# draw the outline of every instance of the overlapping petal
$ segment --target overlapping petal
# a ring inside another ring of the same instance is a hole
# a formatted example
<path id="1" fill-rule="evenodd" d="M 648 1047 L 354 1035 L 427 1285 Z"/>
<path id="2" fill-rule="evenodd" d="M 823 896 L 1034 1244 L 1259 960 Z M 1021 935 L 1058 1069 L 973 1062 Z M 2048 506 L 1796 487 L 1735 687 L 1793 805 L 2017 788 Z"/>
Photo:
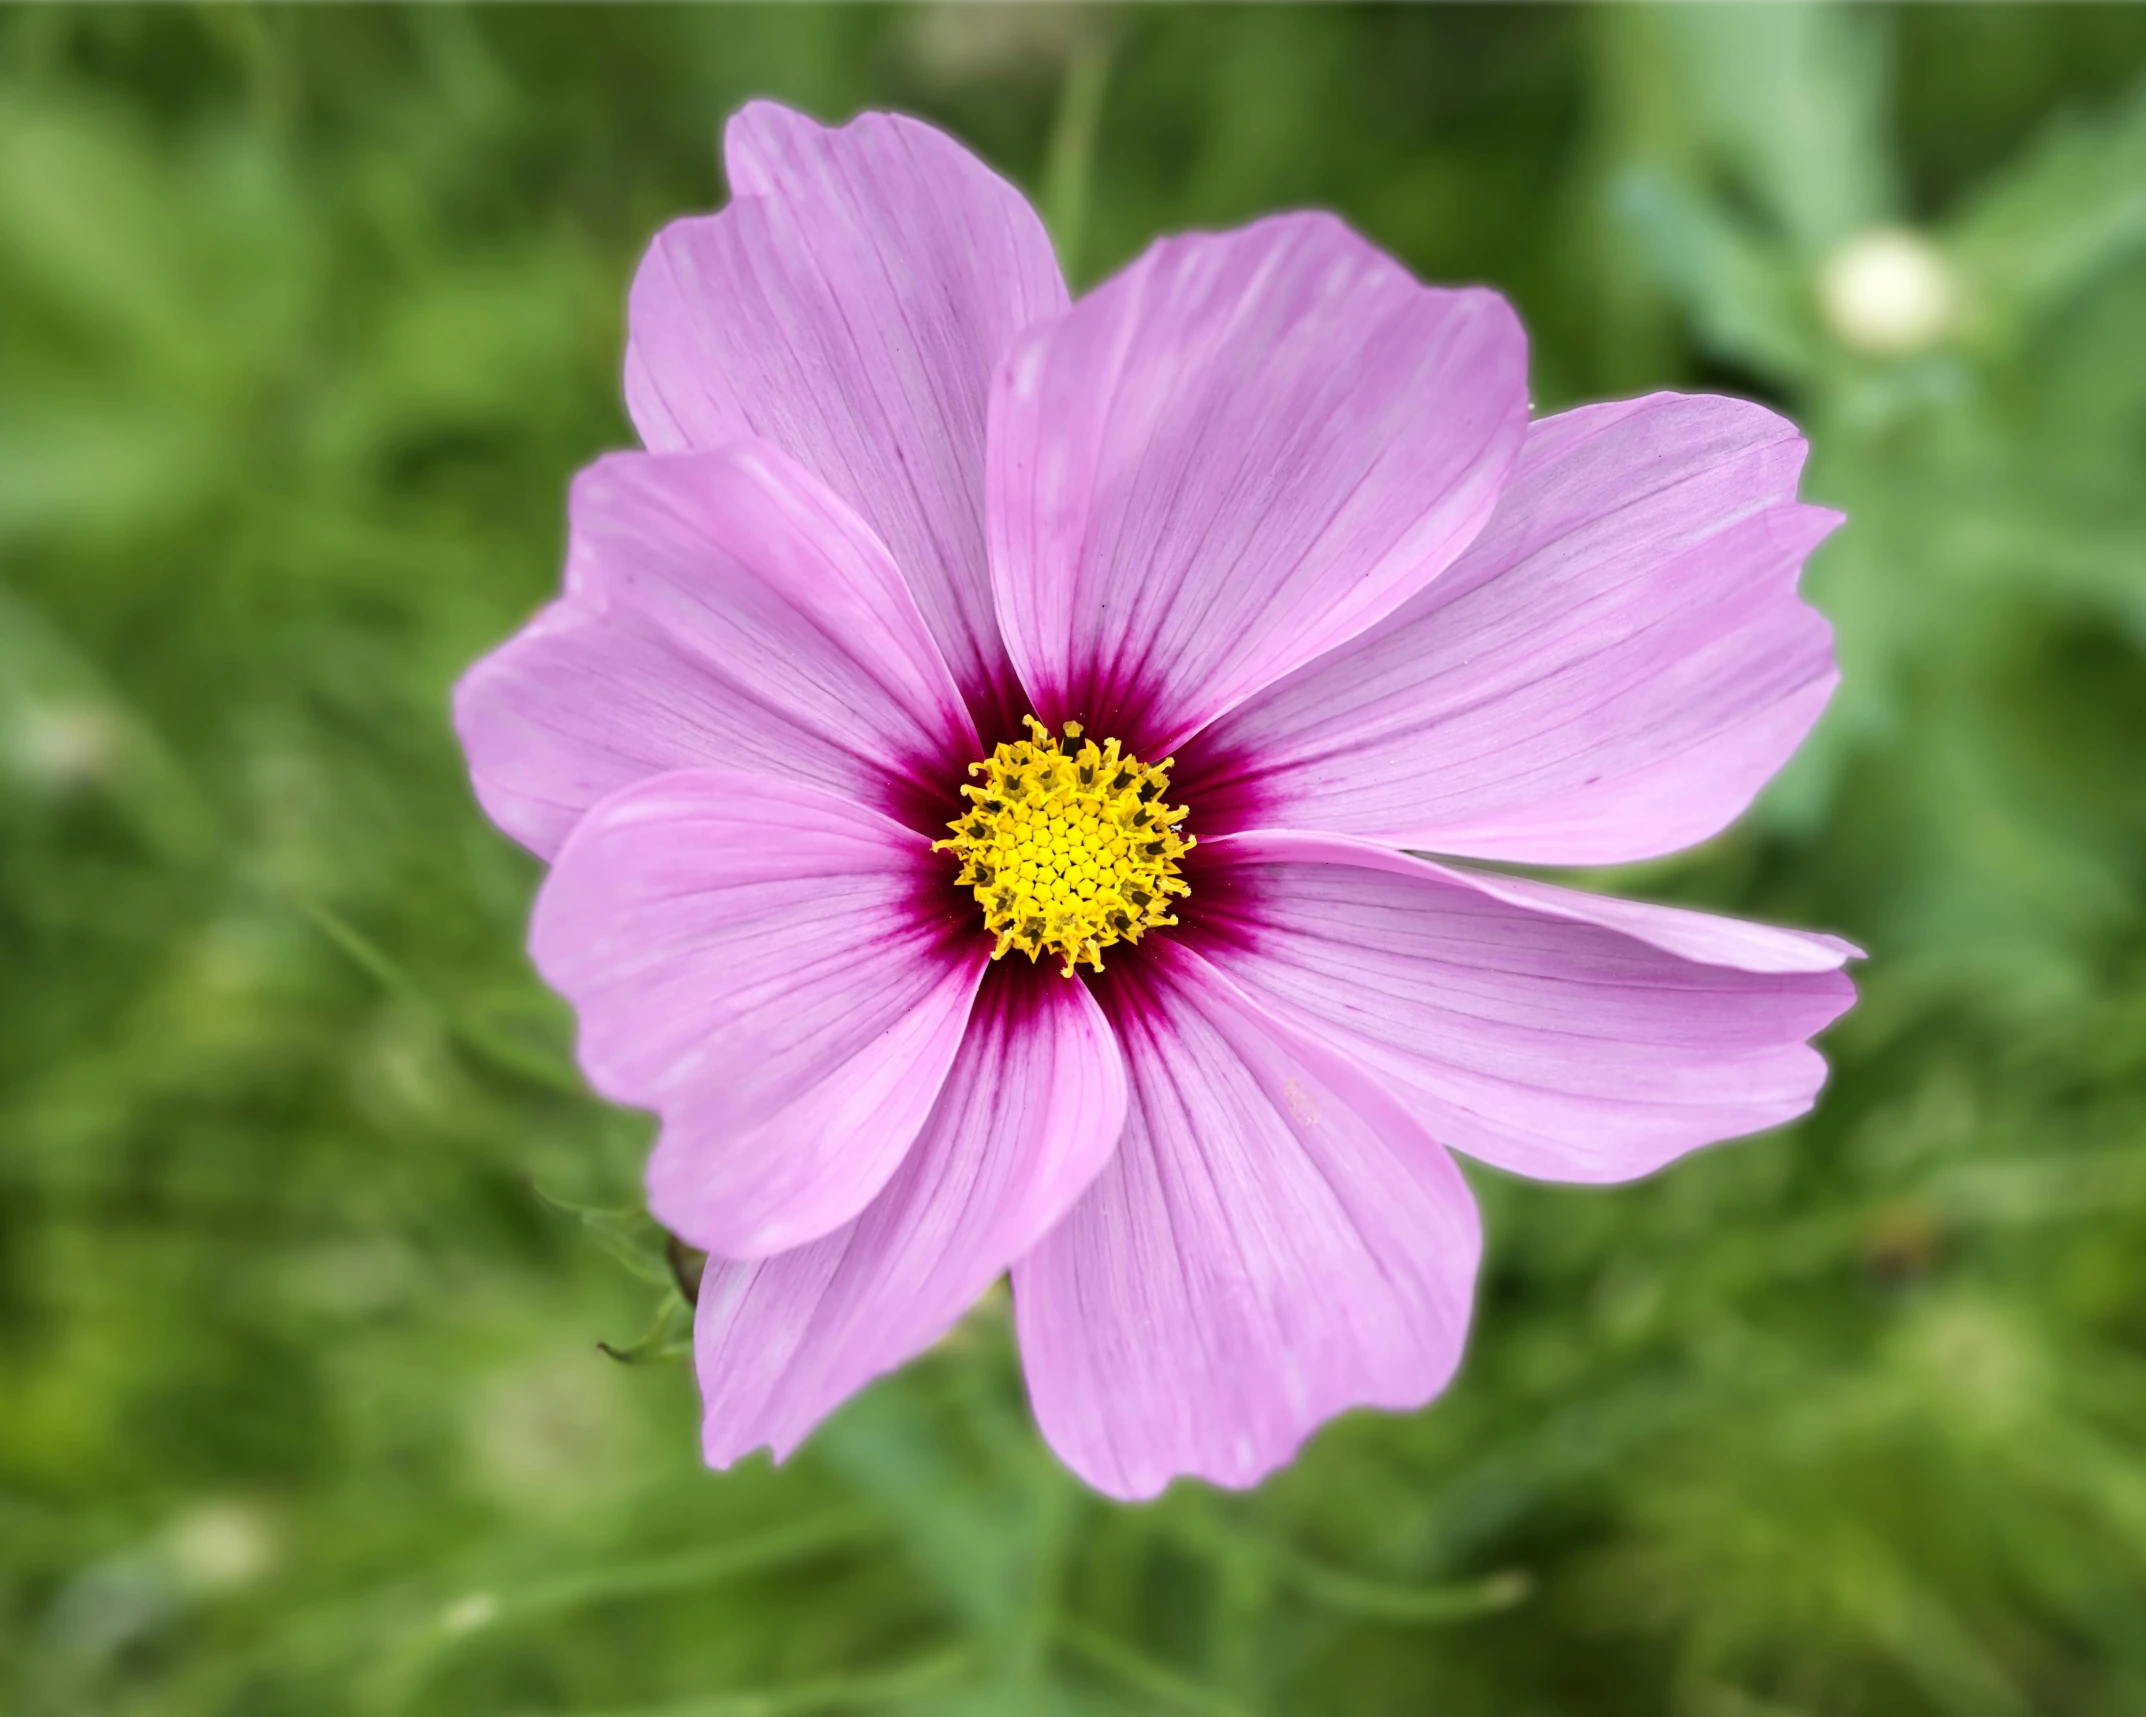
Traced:
<path id="1" fill-rule="evenodd" d="M 1550 1180 L 1614 1181 L 1648 1173 L 1686 1150 L 1786 1122 L 1808 1109 L 1826 1074 L 1808 1039 L 1852 1004 L 1853 986 L 1840 968 L 1857 951 L 1839 939 L 1451 869 L 1355 839 L 1257 830 L 1202 844 L 1186 931 L 1208 957 L 1258 1002 L 1342 1049 L 1392 1088 L 1441 1143 L 1516 1173 Z"/>
<path id="2" fill-rule="evenodd" d="M 856 1216 L 886 1183 L 928 1117 L 955 1056 L 989 949 L 968 925 L 949 923 L 943 877 L 925 836 L 817 788 L 737 772 L 685 771 L 654 777 L 601 802 L 573 832 L 539 894 L 530 950 L 543 976 L 576 1007 L 580 1062 L 592 1086 L 614 1100 L 657 1110 L 663 1125 L 647 1174 L 651 1209 L 664 1226 L 710 1252 L 733 1258 L 766 1256 L 820 1237 Z"/>
<path id="3" fill-rule="evenodd" d="M 1488 290 L 1430 290 L 1331 216 L 1294 214 L 1235 231 L 1167 239 L 1064 315 L 1021 336 L 999 371 L 991 399 L 989 492 L 992 572 L 1005 640 L 1038 711 L 1053 724 L 1072 717 L 1156 758 L 1237 702 L 1378 619 L 1447 567 L 1487 519 L 1525 427 L 1525 339 L 1508 305 Z"/>
<path id="4" fill-rule="evenodd" d="M 1806 734 L 1837 681 L 1828 625 L 1795 592 L 1802 561 L 1840 518 L 1794 499 L 1806 445 L 1790 423 L 1757 406 L 1725 398 L 1662 396 L 1583 408 L 1535 423 L 1491 522 L 1453 569 L 1380 624 L 1251 699 L 1201 736 L 1178 777 L 1211 826 L 1281 826 L 1334 831 L 1460 855 L 1554 864 L 1616 863 L 1671 851 L 1714 834 L 1740 813 Z"/>
<path id="5" fill-rule="evenodd" d="M 862 520 L 807 472 L 765 444 L 744 442 L 709 455 L 608 457 L 581 473 L 573 488 L 566 595 L 463 678 L 454 711 L 480 801 L 499 825 L 547 858 L 598 799 L 653 774 L 700 765 L 761 771 L 822 785 L 927 827 L 939 816 L 946 781 L 976 749 L 975 730 L 901 577 Z"/>
<path id="6" fill-rule="evenodd" d="M 1065 306 L 1066 292 L 1043 227 L 1021 195 L 948 137 L 905 117 L 871 113 L 833 131 L 772 103 L 754 102 L 732 119 L 725 138 L 733 203 L 720 214 L 673 222 L 656 239 L 632 287 L 626 397 L 636 425 L 651 450 L 705 449 L 755 434 L 796 457 L 860 512 L 894 555 L 963 693 L 988 727 L 1005 728 L 1022 712 L 993 614 L 984 540 L 984 456 L 989 377 L 1019 329 Z"/>
<path id="7" fill-rule="evenodd" d="M 1317 1425 L 1348 1406 L 1417 1407 L 1443 1389 L 1461 1357 L 1480 1242 L 1474 1205 L 1455 1166 L 1373 1078 L 1262 1011 L 1180 942 L 1143 944 L 1146 960 L 1118 962 L 1098 988 L 1125 1050 L 1132 1098 L 1121 1145 L 1083 1200 L 1013 1271 L 1017 1326 L 1035 1415 L 1060 1458 L 1095 1487 L 1125 1498 L 1152 1496 L 1177 1474 L 1247 1486 L 1289 1458 Z"/>
<path id="8" fill-rule="evenodd" d="M 694 1341 L 705 1409 L 704 1448 L 710 1463 L 721 1466 L 764 1444 L 783 1457 L 833 1408 L 870 1379 L 916 1355 L 946 1332 L 980 1293 L 1039 1238 L 1085 1190 L 1117 1144 L 1125 1118 L 1127 1081 L 1113 1032 L 1084 985 L 1023 966 L 999 965 L 986 977 L 962 1044 L 929 1119 L 886 1187 L 855 1221 L 795 1250 L 754 1262 L 711 1261 L 702 1279 Z"/>

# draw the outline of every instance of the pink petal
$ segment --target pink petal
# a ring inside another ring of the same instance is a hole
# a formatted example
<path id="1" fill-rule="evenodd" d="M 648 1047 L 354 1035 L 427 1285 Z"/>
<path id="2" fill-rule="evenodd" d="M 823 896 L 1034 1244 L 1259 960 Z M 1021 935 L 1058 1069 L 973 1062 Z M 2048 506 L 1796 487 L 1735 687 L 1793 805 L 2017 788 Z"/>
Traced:
<path id="1" fill-rule="evenodd" d="M 1335 831 L 1444 852 L 1550 864 L 1605 864 L 1656 855 L 1707 838 L 1732 821 L 1797 747 L 1837 680 L 1828 625 L 1795 594 L 1801 564 L 1840 516 L 1794 501 L 1806 446 L 1792 425 L 1760 407 L 1729 399 L 1659 395 L 1574 411 L 1536 423 L 1489 525 L 1452 570 L 1380 624 L 1229 713 L 1183 759 L 1178 784 L 1205 826 L 1282 826 Z"/>
<path id="2" fill-rule="evenodd" d="M 1525 427 L 1525 339 L 1512 310 L 1494 292 L 1430 290 L 1330 216 L 1292 214 L 1226 234 L 1168 239 L 1064 315 L 1025 334 L 1000 368 L 991 398 L 990 519 L 993 576 L 1008 647 L 1039 710 L 1051 722 L 1074 718 L 1158 757 L 1224 710 L 1379 618 L 1445 568 L 1485 523 Z"/>
<path id="3" fill-rule="evenodd" d="M 1125 1049 L 1133 1097 L 1122 1144 L 1084 1199 L 1013 1271 L 1017 1323 L 1034 1410 L 1044 1434 L 1069 1466 L 1095 1487 L 1124 1498 L 1151 1497 L 1178 1474 L 1247 1486 L 1287 1460 L 1322 1421 L 1352 1405 L 1414 1408 L 1442 1390 L 1461 1357 L 1480 1242 L 1473 1202 L 1455 1166 L 1379 1086 L 1349 1063 L 1270 1017 L 1184 945 L 1158 940 L 1112 968 L 1098 987 Z"/>
<path id="4" fill-rule="evenodd" d="M 1809 1109 L 1826 1072 L 1807 1040 L 1848 1008 L 1854 989 L 1840 967 L 1858 951 L 1839 939 L 1447 868 L 1353 839 L 1259 830 L 1201 843 L 1184 933 L 1262 1005 L 1322 1037 L 1378 1075 L 1444 1145 L 1522 1175 L 1553 1180 L 1612 1182 L 1648 1173 L 1691 1148 L 1784 1123 Z"/>
<path id="5" fill-rule="evenodd" d="M 820 789 L 764 776 L 697 770 L 656 776 L 602 801 L 570 835 L 538 897 L 530 943 L 537 967 L 580 1014 L 579 1060 L 591 1084 L 609 1099 L 657 1110 L 663 1124 L 647 1174 L 652 1212 L 668 1229 L 726 1258 L 763 1256 L 813 1240 L 857 1216 L 887 1181 L 927 1118 L 960 1043 L 989 943 L 950 917 L 943 865 L 922 835 Z"/>
<path id="6" fill-rule="evenodd" d="M 887 1186 L 855 1221 L 799 1248 L 754 1263 L 711 1262 L 702 1281 L 696 1328 L 697 1363 L 706 1409 L 703 1443 L 709 1463 L 722 1467 L 759 1445 L 786 1456 L 826 1414 L 872 1378 L 904 1362 L 940 1338 L 989 1284 L 1061 1217 L 1108 1159 L 1124 1127 L 1126 1076 L 1111 1028 L 1085 986 L 1050 970 L 994 965 L 931 1116 Z"/>
<path id="7" fill-rule="evenodd" d="M 710 448 L 752 433 L 790 452 L 860 511 L 894 555 L 965 696 L 998 727 L 1025 709 L 998 637 L 984 547 L 984 463 L 988 384 L 994 366 L 1020 328 L 1065 306 L 1066 292 L 1043 226 L 1018 192 L 946 136 L 905 117 L 870 113 L 835 131 L 769 102 L 753 102 L 730 121 L 725 154 L 734 200 L 723 213 L 675 222 L 657 236 L 632 288 L 626 398 L 636 424 L 651 450 Z"/>
<path id="8" fill-rule="evenodd" d="M 598 799 L 655 773 L 702 765 L 789 775 L 935 829 L 947 814 L 942 802 L 978 748 L 973 725 L 898 573 L 864 522 L 813 477 L 771 447 L 747 441 L 713 455 L 607 457 L 578 476 L 572 494 L 566 595 L 468 673 L 456 690 L 455 715 L 480 801 L 498 825 L 546 858 Z"/>

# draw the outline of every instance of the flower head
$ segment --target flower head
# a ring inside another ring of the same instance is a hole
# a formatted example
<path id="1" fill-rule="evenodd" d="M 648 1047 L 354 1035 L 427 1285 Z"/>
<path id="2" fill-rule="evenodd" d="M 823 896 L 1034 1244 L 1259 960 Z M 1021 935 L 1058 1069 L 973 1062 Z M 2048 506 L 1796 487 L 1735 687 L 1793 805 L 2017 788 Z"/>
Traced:
<path id="1" fill-rule="evenodd" d="M 1029 738 L 1000 744 L 989 759 L 970 766 L 984 781 L 960 789 L 972 805 L 949 823 L 954 837 L 935 844 L 961 859 L 960 886 L 971 889 L 995 938 L 994 960 L 1016 948 L 1035 960 L 1047 951 L 1063 956 L 1065 977 L 1083 960 L 1102 971 L 1101 949 L 1119 941 L 1136 942 L 1144 930 L 1178 923 L 1168 910 L 1174 896 L 1188 892 L 1178 864 L 1194 841 L 1178 829 L 1187 811 L 1162 803 L 1173 758 L 1152 767 L 1124 754 L 1116 738 L 1099 747 L 1069 720 L 1061 742 L 1035 716 L 1028 716 Z"/>
<path id="2" fill-rule="evenodd" d="M 661 1117 L 647 1184 L 657 1218 L 710 1255 L 695 1326 L 709 1460 L 794 1447 L 848 1393 L 931 1344 L 1006 1270 L 1037 1420 L 1067 1463 L 1107 1492 L 1149 1496 L 1179 1473 L 1250 1484 L 1347 1406 L 1416 1407 L 1441 1391 L 1461 1357 L 1479 1249 L 1476 1211 L 1448 1149 L 1543 1179 L 1614 1181 L 1805 1111 L 1825 1071 L 1806 1041 L 1852 1001 L 1838 939 L 1607 899 L 1411 855 L 1593 865 L 1670 851 L 1722 829 L 1796 747 L 1835 683 L 1829 632 L 1794 589 L 1802 560 L 1837 520 L 1795 500 L 1804 443 L 1781 418 L 1736 400 L 1661 395 L 1529 421 L 1520 325 L 1494 292 L 1427 288 L 1332 217 L 1299 214 L 1167 241 L 1075 304 L 1027 203 L 949 139 L 914 121 L 872 114 L 838 130 L 756 103 L 728 129 L 731 206 L 658 235 L 632 294 L 626 398 L 648 451 L 602 459 L 575 483 L 564 593 L 459 686 L 456 717 L 488 813 L 550 864 L 531 934 L 537 965 L 579 1010 L 581 1063 L 598 1091 Z"/>

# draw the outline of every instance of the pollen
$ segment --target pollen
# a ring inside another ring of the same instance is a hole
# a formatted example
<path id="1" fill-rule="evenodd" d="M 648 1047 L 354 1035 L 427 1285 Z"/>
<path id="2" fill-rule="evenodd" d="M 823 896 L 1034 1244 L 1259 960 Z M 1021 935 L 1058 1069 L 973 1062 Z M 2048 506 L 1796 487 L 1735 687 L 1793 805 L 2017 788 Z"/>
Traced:
<path id="1" fill-rule="evenodd" d="M 1115 738 L 1099 746 L 1070 721 L 1058 739 L 1035 716 L 1028 716 L 1030 738 L 1002 744 L 968 770 L 982 782 L 960 788 L 971 807 L 948 825 L 953 836 L 934 845 L 960 859 L 959 885 L 971 889 L 997 942 L 992 958 L 1023 951 L 1033 962 L 1048 953 L 1061 958 L 1065 977 L 1084 961 L 1100 972 L 1104 947 L 1137 941 L 1149 929 L 1176 924 L 1171 902 L 1189 892 L 1176 863 L 1195 841 L 1178 830 L 1188 811 L 1164 803 L 1172 757 L 1152 766 L 1124 753 Z"/>

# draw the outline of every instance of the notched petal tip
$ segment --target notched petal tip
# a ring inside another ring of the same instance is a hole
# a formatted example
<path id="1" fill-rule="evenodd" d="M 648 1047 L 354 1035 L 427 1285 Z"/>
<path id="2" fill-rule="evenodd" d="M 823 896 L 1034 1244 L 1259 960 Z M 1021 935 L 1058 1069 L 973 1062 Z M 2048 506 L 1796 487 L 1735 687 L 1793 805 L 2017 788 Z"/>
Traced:
<path id="1" fill-rule="evenodd" d="M 1123 1128 L 1127 1100 L 1124 1066 L 1109 1024 L 1086 988 L 999 966 L 986 977 L 959 1052 L 923 1129 L 884 1189 L 852 1223 L 804 1247 L 754 1263 L 712 1264 L 696 1326 L 697 1367 L 704 1403 L 704 1453 L 721 1467 L 760 1446 L 784 1459 L 827 1414 L 872 1378 L 909 1360 L 946 1334 L 983 1292 L 1060 1219 L 1107 1161 Z"/>
<path id="2" fill-rule="evenodd" d="M 1756 404 L 1702 396 L 1658 395 L 1563 413 L 1535 423 L 1488 526 L 1450 570 L 1389 617 L 1222 717 L 1186 769 L 1185 786 L 1244 825 L 1327 830 L 1461 856 L 1558 865 L 1606 864 L 1656 856 L 1708 839 L 1742 812 L 1808 733 L 1835 681 L 1831 627 L 1796 591 L 1804 564 L 1837 520 L 1794 496 L 1806 446 L 1791 424 Z"/>
<path id="3" fill-rule="evenodd" d="M 914 120 L 874 113 L 833 129 L 776 104 L 754 103 L 732 119 L 725 140 L 733 198 L 723 211 L 666 226 L 637 274 L 629 302 L 628 401 L 636 425 L 651 448 L 710 448 L 750 432 L 781 448 L 843 497 L 887 545 L 972 711 L 993 717 L 1020 703 L 991 606 L 983 514 L 986 403 L 992 370 L 1019 330 L 1065 306 L 1066 291 L 1040 220 L 1016 190 L 951 139 Z"/>
<path id="4" fill-rule="evenodd" d="M 998 369 L 991 402 L 989 505 L 993 580 L 1003 629 L 1025 685 L 1047 720 L 1073 717 L 1158 756 L 1273 680 L 1366 627 L 1444 570 L 1487 520 L 1526 430 L 1525 335 L 1509 306 L 1489 289 L 1430 289 L 1330 215 L 1280 215 L 1232 232 L 1161 240 L 1137 262 L 1049 323 L 1032 326 Z"/>
<path id="5" fill-rule="evenodd" d="M 1695 1148 L 1777 1127 L 1807 1111 L 1825 1077 L 1825 1062 L 1808 1044 L 1853 1004 L 1855 988 L 1841 968 L 1856 950 L 1834 937 L 1585 894 L 1513 877 L 1462 870 L 1340 837 L 1258 830 L 1208 844 L 1204 915 L 1190 930 L 1212 960 L 1257 999 L 1360 1061 L 1401 1097 L 1430 1132 L 1451 1148 L 1530 1178 L 1598 1182 L 1637 1178 Z"/>
<path id="6" fill-rule="evenodd" d="M 1013 1271 L 1016 1321 L 1038 1425 L 1064 1461 L 1094 1487 L 1127 1500 L 1154 1496 L 1178 1475 L 1247 1487 L 1288 1461 L 1325 1420 L 1352 1407 L 1416 1408 L 1451 1380 L 1464 1348 L 1481 1237 L 1473 1202 L 1454 1164 L 1392 1099 L 1352 1063 L 1275 1019 L 1196 955 L 1166 943 L 1138 968 L 1115 969 L 1099 990 L 1125 1051 L 1132 1099 L 1120 1148 L 1085 1198 Z"/>

